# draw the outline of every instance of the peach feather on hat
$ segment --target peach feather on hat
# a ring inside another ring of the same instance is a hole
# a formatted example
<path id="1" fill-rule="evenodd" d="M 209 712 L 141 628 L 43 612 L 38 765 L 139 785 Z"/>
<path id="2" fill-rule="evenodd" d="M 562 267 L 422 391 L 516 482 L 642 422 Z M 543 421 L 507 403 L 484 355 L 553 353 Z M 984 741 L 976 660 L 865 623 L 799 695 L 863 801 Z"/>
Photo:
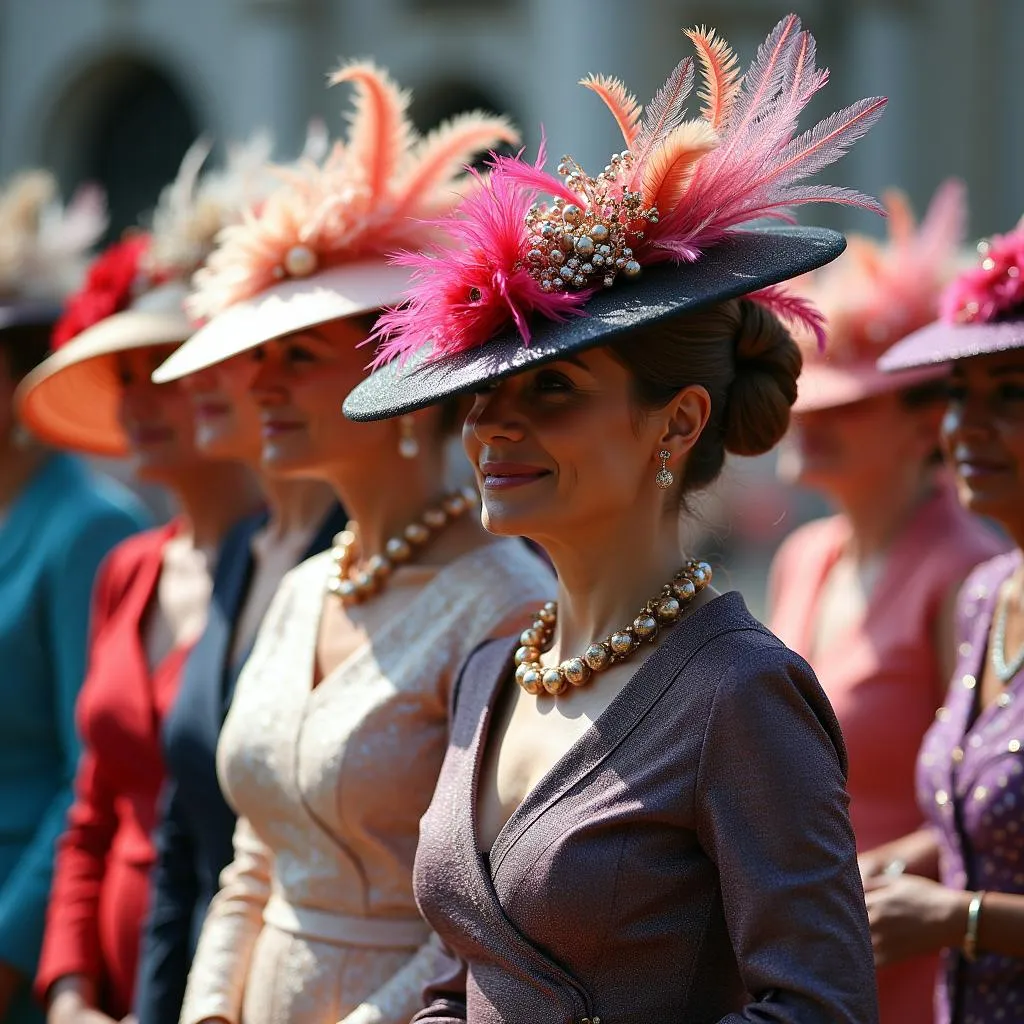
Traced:
<path id="1" fill-rule="evenodd" d="M 18 388 L 15 399 L 22 422 L 40 439 L 59 446 L 106 456 L 125 455 L 128 446 L 118 419 L 121 388 L 117 370 L 117 353 L 143 348 L 180 344 L 195 329 L 184 308 L 188 279 L 213 246 L 215 236 L 248 205 L 260 201 L 271 185 L 262 171 L 270 142 L 262 135 L 230 150 L 223 169 L 201 173 L 210 145 L 201 139 L 186 152 L 175 181 L 165 188 L 152 215 L 150 232 L 135 230 L 107 248 L 90 265 L 81 288 L 68 299 L 63 315 L 54 328 L 51 355 L 28 375 Z"/>
<path id="2" fill-rule="evenodd" d="M 806 333 L 796 335 L 804 352 L 804 367 L 798 382 L 798 397 L 793 409 L 798 413 L 839 406 L 941 378 L 949 369 L 942 364 L 895 375 L 879 371 L 875 362 L 900 339 L 936 319 L 941 292 L 956 273 L 966 226 L 965 188 L 961 182 L 951 179 L 939 186 L 920 225 L 916 223 L 905 194 L 894 190 L 884 196 L 889 228 L 884 244 L 863 236 L 850 236 L 845 254 L 828 267 L 793 281 L 792 290 L 813 302 L 825 315 L 827 340 L 823 349 Z"/>
<path id="3" fill-rule="evenodd" d="M 469 111 L 448 121 L 421 138 L 408 118 L 409 93 L 400 89 L 387 73 L 367 61 L 346 64 L 330 76 L 330 84 L 350 83 L 354 88 L 354 106 L 345 140 L 336 141 L 322 161 L 308 159 L 276 171 L 282 183 L 258 210 L 249 210 L 239 224 L 225 230 L 205 266 L 196 273 L 188 308 L 193 317 L 209 321 L 153 374 L 156 381 L 168 381 L 222 361 L 270 340 L 331 320 L 368 313 L 397 300 L 409 281 L 409 270 L 388 262 L 385 255 L 399 248 L 419 248 L 438 236 L 434 221 L 449 211 L 475 180 L 463 171 L 473 156 L 502 142 L 515 143 L 519 136 L 505 117 Z"/>

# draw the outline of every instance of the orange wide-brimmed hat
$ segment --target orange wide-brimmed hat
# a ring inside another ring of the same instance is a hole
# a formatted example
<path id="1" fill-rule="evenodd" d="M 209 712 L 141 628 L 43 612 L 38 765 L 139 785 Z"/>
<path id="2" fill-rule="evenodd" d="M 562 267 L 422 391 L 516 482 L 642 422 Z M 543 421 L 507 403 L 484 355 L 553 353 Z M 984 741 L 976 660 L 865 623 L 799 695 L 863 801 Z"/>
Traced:
<path id="1" fill-rule="evenodd" d="M 181 344 L 196 328 L 184 309 L 188 278 L 211 249 L 216 234 L 240 217 L 245 207 L 261 200 L 271 186 L 263 171 L 269 152 L 269 140 L 260 134 L 242 146 L 230 147 L 225 167 L 200 174 L 210 148 L 202 139 L 187 152 L 177 177 L 163 192 L 153 214 L 151 232 L 137 231 L 109 247 L 91 264 L 82 287 L 68 301 L 63 315 L 54 328 L 51 355 L 22 381 L 16 394 L 18 413 L 25 426 L 39 439 L 58 446 L 105 456 L 125 455 L 129 447 L 119 422 L 120 386 L 117 356 L 125 351 Z"/>

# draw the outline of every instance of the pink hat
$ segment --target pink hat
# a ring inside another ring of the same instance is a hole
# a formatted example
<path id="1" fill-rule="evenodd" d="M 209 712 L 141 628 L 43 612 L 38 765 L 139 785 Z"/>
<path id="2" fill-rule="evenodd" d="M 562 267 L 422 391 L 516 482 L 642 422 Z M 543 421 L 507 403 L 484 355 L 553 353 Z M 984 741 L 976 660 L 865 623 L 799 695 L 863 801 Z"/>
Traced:
<path id="1" fill-rule="evenodd" d="M 1006 235 L 992 237 L 978 245 L 979 263 L 957 276 L 941 297 L 938 320 L 906 337 L 883 356 L 878 365 L 882 371 L 904 371 L 910 368 L 929 367 L 971 357 L 1024 347 L 1024 220 Z"/>
<path id="2" fill-rule="evenodd" d="M 432 223 L 458 202 L 460 190 L 473 181 L 461 173 L 472 156 L 501 142 L 515 142 L 519 137 L 506 119 L 474 112 L 457 117 L 420 139 L 407 116 L 409 93 L 401 91 L 385 72 L 366 62 L 345 65 L 331 77 L 332 84 L 351 82 L 356 88 L 355 112 L 345 143 L 337 142 L 322 164 L 310 160 L 281 174 L 283 184 L 241 224 L 224 232 L 221 244 L 195 278 L 195 291 L 187 305 L 193 317 L 209 320 L 154 373 L 157 383 L 177 379 L 256 347 L 269 340 L 336 319 L 367 313 L 398 301 L 410 280 L 410 270 L 387 261 L 386 254 L 397 249 L 417 249 L 438 234 Z"/>
<path id="3" fill-rule="evenodd" d="M 889 215 L 889 238 L 884 245 L 862 236 L 851 236 L 846 252 L 832 265 L 795 282 L 794 288 L 820 308 L 826 317 L 828 342 L 823 351 L 806 333 L 797 335 L 804 353 L 804 367 L 798 382 L 798 397 L 792 411 L 801 413 L 848 404 L 876 395 L 940 379 L 949 369 L 944 364 L 930 365 L 896 375 L 883 373 L 877 366 L 878 357 L 902 338 L 934 318 L 942 288 L 952 276 L 965 222 L 964 186 L 951 179 L 938 189 L 920 226 L 916 226 L 905 196 L 893 190 L 883 198 Z"/>

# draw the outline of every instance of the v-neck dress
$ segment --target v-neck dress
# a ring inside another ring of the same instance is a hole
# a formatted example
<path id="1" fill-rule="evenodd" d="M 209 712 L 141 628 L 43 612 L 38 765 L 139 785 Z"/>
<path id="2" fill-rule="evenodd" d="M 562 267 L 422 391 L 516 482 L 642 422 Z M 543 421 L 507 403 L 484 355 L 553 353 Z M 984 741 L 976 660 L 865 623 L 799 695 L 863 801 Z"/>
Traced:
<path id="1" fill-rule="evenodd" d="M 481 764 L 499 693 L 513 683 L 515 644 L 496 640 L 474 653 L 458 680 L 449 748 L 430 807 L 423 818 L 414 878 L 417 903 L 447 949 L 446 961 L 414 1020 L 423 1024 L 538 1022 L 545 1024 L 741 1024 L 873 1024 L 877 1019 L 870 937 L 844 787 L 845 752 L 834 715 L 810 668 L 751 617 L 738 593 L 713 599 L 669 632 L 593 724 L 528 794 L 496 837 L 487 857 L 479 852 L 476 818 Z"/>
<path id="2" fill-rule="evenodd" d="M 960 506 L 951 487 L 945 482 L 919 507 L 892 544 L 863 618 L 821 650 L 814 650 L 814 633 L 827 577 L 851 539 L 848 521 L 841 515 L 811 523 L 795 531 L 780 549 L 771 572 L 769 626 L 782 640 L 811 662 L 836 712 L 848 750 L 850 813 L 860 853 L 911 833 L 923 825 L 914 786 L 916 757 L 946 684 L 935 651 L 936 623 L 945 600 L 976 565 L 1005 550 L 1006 544 Z M 882 968 L 878 973 L 881 1024 L 931 1024 L 936 958 L 929 956 Z"/>
<path id="3" fill-rule="evenodd" d="M 234 856 L 207 917 L 189 978 L 181 1020 L 187 1024 L 218 1016 L 234 1024 L 405 1024 L 419 1004 L 421 987 L 434 971 L 439 953 L 415 907 L 410 880 L 420 817 L 428 804 L 447 743 L 449 687 L 464 659 L 486 637 L 521 630 L 555 589 L 549 569 L 519 541 L 501 540 L 469 553 L 436 572 L 409 567 L 398 571 L 378 599 L 349 609 L 350 619 L 366 633 L 367 641 L 312 688 L 317 639 L 331 559 L 330 552 L 308 560 L 286 577 L 259 632 L 253 654 L 240 676 L 218 748 L 219 773 L 226 797 L 240 814 Z"/>
<path id="4" fill-rule="evenodd" d="M 147 907 L 149 874 L 155 856 L 151 837 L 156 821 L 157 800 L 164 775 L 159 736 L 160 723 L 175 697 L 188 647 L 175 648 L 150 672 L 143 641 L 144 618 L 155 597 L 165 545 L 179 528 L 177 522 L 130 538 L 112 551 L 96 583 L 94 621 L 87 673 L 77 705 L 77 722 L 84 746 L 75 781 L 75 798 L 59 843 L 36 990 L 41 999 L 59 977 L 81 974 L 92 978 L 98 987 L 100 1009 L 118 1020 L 131 1010 L 141 924 Z"/>
<path id="5" fill-rule="evenodd" d="M 961 588 L 958 611 L 959 660 L 949 690 L 922 745 L 918 766 L 917 784 L 920 804 L 939 837 L 941 882 L 957 890 L 990 890 L 1024 896 L 1024 671 L 1017 672 L 993 703 L 978 712 L 978 682 L 982 678 L 1000 586 L 1022 565 L 1021 552 L 1015 551 L 978 567 Z M 936 1024 L 1001 1024 L 1024 1020 L 1024 959 L 981 952 L 972 964 L 957 950 L 946 950 L 936 992 Z"/>
<path id="6" fill-rule="evenodd" d="M 8 508 L 0 524 L 0 840 L 0 960 L 18 970 L 26 980 L 4 1015 L 4 1024 L 42 1022 L 42 1011 L 29 992 L 38 964 L 52 874 L 55 841 L 63 830 L 80 748 L 74 722 L 74 708 L 85 672 L 92 590 L 98 568 L 110 549 L 145 525 L 145 514 L 126 489 L 92 472 L 73 456 L 54 454 L 47 457 Z"/>

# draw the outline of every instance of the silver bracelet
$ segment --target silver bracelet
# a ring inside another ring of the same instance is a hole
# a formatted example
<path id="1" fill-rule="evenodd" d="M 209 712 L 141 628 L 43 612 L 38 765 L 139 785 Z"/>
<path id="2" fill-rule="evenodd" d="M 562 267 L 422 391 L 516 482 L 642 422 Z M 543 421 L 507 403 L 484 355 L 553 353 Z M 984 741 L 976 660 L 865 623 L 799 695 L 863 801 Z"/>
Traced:
<path id="1" fill-rule="evenodd" d="M 966 930 L 962 945 L 962 953 L 969 962 L 973 962 L 977 959 L 978 947 L 978 935 L 982 905 L 986 892 L 979 890 L 973 894 L 968 906 Z"/>

